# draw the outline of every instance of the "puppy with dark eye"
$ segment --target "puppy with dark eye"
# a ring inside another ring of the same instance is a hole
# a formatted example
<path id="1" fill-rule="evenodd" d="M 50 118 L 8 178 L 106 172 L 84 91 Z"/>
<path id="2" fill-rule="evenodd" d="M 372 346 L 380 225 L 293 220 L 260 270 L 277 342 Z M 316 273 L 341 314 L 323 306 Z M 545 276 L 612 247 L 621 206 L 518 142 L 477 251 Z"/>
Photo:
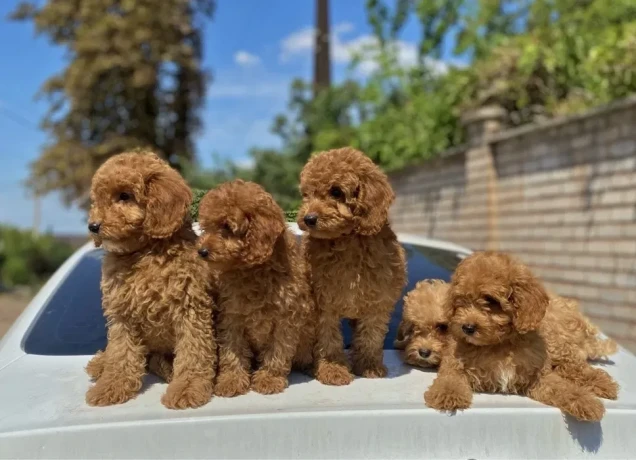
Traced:
<path id="1" fill-rule="evenodd" d="M 448 289 L 448 284 L 440 280 L 425 280 L 417 283 L 414 289 L 409 292 L 404 298 L 403 314 L 394 343 L 395 348 L 403 351 L 403 358 L 406 363 L 420 368 L 435 368 L 439 365 L 448 334 L 448 319 L 444 315 L 444 310 L 443 306 Z"/>
<path id="2" fill-rule="evenodd" d="M 219 313 L 217 323 L 219 347 L 219 371 L 215 389 L 216 395 L 229 397 L 244 394 L 250 389 L 263 394 L 280 393 L 287 387 L 292 364 L 305 370 L 312 365 L 313 323 L 308 316 L 312 313 L 306 267 L 300 252 L 296 236 L 287 228 L 282 210 L 262 187 L 254 183 L 236 180 L 221 185 L 204 196 L 200 203 L 199 221 L 203 234 L 200 239 L 198 254 L 218 276 L 219 288 Z M 256 369 L 252 373 L 253 361 Z"/>
<path id="3" fill-rule="evenodd" d="M 472 254 L 459 264 L 453 276 L 445 305 L 450 334 L 442 359 L 437 377 L 424 396 L 427 404 L 434 409 L 451 411 L 468 408 L 471 404 L 473 391 L 524 395 L 542 403 L 556 407 L 580 420 L 587 421 L 599 421 L 604 413 L 604 407 L 598 397 L 616 399 L 618 391 L 618 385 L 604 370 L 592 367 L 586 360 L 595 353 L 611 351 L 611 344 L 602 345 L 593 351 L 586 347 L 586 341 L 599 339 L 590 337 L 589 323 L 559 298 L 549 295 L 541 283 L 531 272 L 529 268 L 507 254 L 485 252 Z"/>
<path id="4" fill-rule="evenodd" d="M 91 204 L 88 228 L 97 246 L 102 246 L 105 251 L 102 268 L 102 303 L 108 327 L 108 343 L 105 351 L 96 355 L 87 366 L 87 373 L 97 381 L 86 393 L 87 404 L 99 406 L 122 403 L 134 397 L 141 388 L 149 356 L 163 362 L 163 356 L 173 359 L 174 372 L 161 403 L 170 408 L 198 407 L 211 399 L 216 365 L 216 345 L 214 340 L 212 319 L 213 303 L 211 296 L 213 287 L 209 277 L 205 275 L 205 265 L 196 253 L 196 238 L 189 215 L 189 208 L 192 198 L 191 191 L 181 176 L 153 152 L 135 151 L 114 156 L 105 162 L 94 175 L 91 187 Z"/>
<path id="5" fill-rule="evenodd" d="M 303 238 L 303 250 L 309 265 L 312 285 L 319 315 L 315 353 L 315 376 L 322 383 L 333 385 L 347 385 L 354 379 L 351 370 L 361 377 L 376 378 L 387 376 L 387 370 L 383 363 L 383 345 L 392 311 L 406 283 L 405 254 L 388 221 L 389 208 L 394 198 L 394 193 L 385 174 L 362 152 L 349 148 L 343 148 L 320 153 L 312 157 L 301 172 L 300 185 L 303 201 L 298 217 L 298 225 L 306 232 Z M 345 354 L 340 326 L 342 317 L 353 320 L 354 329 L 351 355 L 353 367 L 350 366 Z"/>

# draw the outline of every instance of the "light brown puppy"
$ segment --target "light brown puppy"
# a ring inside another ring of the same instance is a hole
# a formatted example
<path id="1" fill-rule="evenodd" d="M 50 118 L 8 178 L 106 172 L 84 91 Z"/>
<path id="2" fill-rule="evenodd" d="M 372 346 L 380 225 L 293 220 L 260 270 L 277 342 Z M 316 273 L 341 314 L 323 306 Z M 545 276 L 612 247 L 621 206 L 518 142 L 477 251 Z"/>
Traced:
<path id="1" fill-rule="evenodd" d="M 188 211 L 192 196 L 190 190 L 180 175 L 154 153 L 138 151 L 115 156 L 105 162 L 94 175 L 91 188 L 90 231 L 97 246 L 101 245 L 105 251 L 102 270 L 102 303 L 108 326 L 108 343 L 104 353 L 99 353 L 88 363 L 87 372 L 97 381 L 86 394 L 87 404 L 99 406 L 122 403 L 134 397 L 142 386 L 142 377 L 146 372 L 147 354 L 174 355 L 174 374 L 161 403 L 170 408 L 198 407 L 211 399 L 216 365 L 216 345 L 213 337 L 211 286 L 209 277 L 205 276 L 205 265 L 196 252 L 195 235 L 192 229 Z"/>
<path id="2" fill-rule="evenodd" d="M 437 367 L 441 360 L 442 350 L 447 341 L 448 319 L 445 315 L 445 303 L 449 285 L 441 280 L 425 280 L 417 283 L 416 287 L 404 297 L 403 315 L 394 344 L 396 349 L 404 350 L 403 359 L 408 364 L 419 367 Z M 600 338 L 598 329 L 579 310 L 576 302 L 550 293 L 550 301 L 540 329 L 546 334 L 558 336 L 563 347 L 583 359 L 595 360 L 604 359 L 617 351 L 617 345 L 613 340 Z"/>
<path id="3" fill-rule="evenodd" d="M 219 371 L 215 390 L 217 395 L 229 397 L 244 394 L 250 389 L 263 394 L 281 393 L 287 386 L 293 359 L 298 367 L 307 368 L 312 364 L 313 323 L 308 321 L 312 310 L 306 268 L 296 236 L 287 228 L 282 210 L 262 187 L 254 183 L 236 180 L 224 184 L 206 194 L 200 204 L 199 222 L 204 232 L 200 239 L 199 253 L 219 275 L 219 312 L 217 326 L 219 345 Z M 252 372 L 252 360 L 257 370 Z"/>
<path id="4" fill-rule="evenodd" d="M 404 350 L 403 358 L 406 363 L 420 368 L 433 368 L 439 365 L 448 334 L 448 319 L 444 314 L 444 305 L 449 285 L 441 280 L 425 280 L 417 283 L 414 289 L 409 292 L 404 298 L 403 315 L 398 330 L 397 337 L 393 344 L 396 349 Z"/>
<path id="5" fill-rule="evenodd" d="M 459 264 L 453 276 L 445 307 L 450 320 L 450 335 L 436 379 L 424 395 L 427 405 L 435 409 L 451 411 L 471 406 L 473 391 L 520 394 L 556 407 L 580 420 L 599 421 L 604 413 L 604 406 L 597 396 L 615 399 L 619 387 L 605 371 L 590 366 L 584 353 L 574 353 L 567 343 L 571 335 L 553 321 L 563 321 L 561 309 L 552 308 L 555 318 L 544 320 L 551 299 L 540 282 L 525 265 L 508 255 L 494 252 L 473 253 Z"/>
<path id="6" fill-rule="evenodd" d="M 312 157 L 301 172 L 300 185 L 303 201 L 298 217 L 299 227 L 307 233 L 303 238 L 303 250 L 310 267 L 311 280 L 319 313 L 315 354 L 315 376 L 322 383 L 334 385 L 348 385 L 353 379 L 343 345 L 343 339 L 340 327 L 341 318 L 351 318 L 354 331 L 352 350 L 353 372 L 359 376 L 374 378 L 386 376 L 387 370 L 383 363 L 383 343 L 388 330 L 390 316 L 406 282 L 405 254 L 388 222 L 388 212 L 394 196 L 386 175 L 364 154 L 350 147 L 320 153 Z"/>

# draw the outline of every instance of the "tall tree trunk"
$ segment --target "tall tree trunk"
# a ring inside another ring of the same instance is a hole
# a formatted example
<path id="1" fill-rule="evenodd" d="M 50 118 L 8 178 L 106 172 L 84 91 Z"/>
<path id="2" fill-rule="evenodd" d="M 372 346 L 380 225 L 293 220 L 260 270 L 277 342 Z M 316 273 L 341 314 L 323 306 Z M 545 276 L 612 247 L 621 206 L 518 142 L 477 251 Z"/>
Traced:
<path id="1" fill-rule="evenodd" d="M 329 22 L 329 7 L 328 0 L 316 0 L 316 27 L 314 57 L 314 80 L 313 78 L 314 96 L 321 90 L 329 87 L 331 83 L 330 39 Z"/>

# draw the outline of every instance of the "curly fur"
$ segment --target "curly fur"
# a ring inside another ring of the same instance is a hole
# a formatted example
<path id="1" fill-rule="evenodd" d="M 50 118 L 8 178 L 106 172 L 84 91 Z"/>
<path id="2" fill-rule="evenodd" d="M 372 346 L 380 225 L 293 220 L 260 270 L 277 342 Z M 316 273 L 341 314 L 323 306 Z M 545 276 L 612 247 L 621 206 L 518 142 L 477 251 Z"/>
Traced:
<path id="1" fill-rule="evenodd" d="M 568 302 L 555 296 L 550 297 L 540 282 L 525 265 L 508 255 L 500 253 L 486 252 L 472 254 L 461 262 L 454 273 L 445 305 L 446 313 L 450 319 L 450 335 L 441 362 L 438 376 L 424 396 L 428 406 L 441 410 L 453 410 L 469 408 L 473 391 L 520 394 L 556 407 L 580 420 L 599 421 L 604 413 L 604 407 L 598 397 L 616 399 L 619 387 L 605 371 L 591 366 L 585 359 L 594 355 L 580 350 L 588 349 L 584 343 L 599 343 L 598 338 L 590 336 L 589 322 Z"/>
<path id="2" fill-rule="evenodd" d="M 322 383 L 334 385 L 347 385 L 354 379 L 351 370 L 359 376 L 374 378 L 386 376 L 387 370 L 383 363 L 383 343 L 388 330 L 390 316 L 406 282 L 405 254 L 388 222 L 388 212 L 394 196 L 386 175 L 364 154 L 349 147 L 319 153 L 311 158 L 301 172 L 300 185 L 303 202 L 298 214 L 299 227 L 306 232 L 303 238 L 303 251 L 309 264 L 311 281 L 319 314 L 315 352 L 315 376 Z M 344 351 L 342 333 L 340 327 L 341 318 L 350 318 L 354 331 L 351 368 Z M 318 218 L 311 228 L 304 222 L 307 215 Z"/>
<path id="3" fill-rule="evenodd" d="M 180 175 L 154 153 L 136 151 L 120 154 L 106 161 L 94 175 L 91 188 L 90 222 L 100 224 L 98 233 L 92 235 L 97 245 L 105 249 L 102 272 L 102 303 L 108 329 L 108 343 L 105 351 L 97 354 L 87 365 L 87 372 L 97 381 L 86 394 L 87 404 L 99 406 L 122 403 L 134 397 L 141 388 L 148 355 L 174 355 L 174 373 L 161 402 L 169 408 L 197 407 L 207 403 L 213 394 L 213 381 L 216 365 L 216 345 L 214 339 L 212 318 L 213 302 L 211 297 L 212 285 L 205 273 L 205 265 L 196 254 L 196 236 L 192 230 L 188 214 L 191 192 Z"/>
<path id="4" fill-rule="evenodd" d="M 215 389 L 217 395 L 229 397 L 244 394 L 250 389 L 263 394 L 281 393 L 288 385 L 288 377 L 293 363 L 302 368 L 312 367 L 313 321 L 309 321 L 312 309 L 306 266 L 299 250 L 297 238 L 287 229 L 282 210 L 262 187 L 254 183 L 237 180 L 224 184 L 206 194 L 201 202 L 199 222 L 204 233 L 200 239 L 200 247 L 208 251 L 205 257 L 211 269 L 219 272 L 219 312 L 217 326 L 219 345 L 219 372 Z M 252 373 L 253 361 L 256 369 Z"/>
<path id="5" fill-rule="evenodd" d="M 406 363 L 415 366 L 425 368 L 437 367 L 440 363 L 443 350 L 447 340 L 448 319 L 445 315 L 444 304 L 448 290 L 448 284 L 440 280 L 425 280 L 417 283 L 414 289 L 409 292 L 404 298 L 403 316 L 399 326 L 397 336 L 393 346 L 397 349 L 404 350 L 403 358 Z"/>

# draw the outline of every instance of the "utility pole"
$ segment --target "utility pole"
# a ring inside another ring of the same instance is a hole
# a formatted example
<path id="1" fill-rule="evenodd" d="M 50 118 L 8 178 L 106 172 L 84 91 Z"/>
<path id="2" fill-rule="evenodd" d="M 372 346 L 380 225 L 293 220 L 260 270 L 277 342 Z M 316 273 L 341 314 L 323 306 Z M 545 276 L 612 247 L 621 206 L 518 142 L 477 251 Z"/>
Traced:
<path id="1" fill-rule="evenodd" d="M 41 218 L 41 205 L 39 193 L 35 193 L 34 198 L 34 208 L 33 223 L 32 234 L 35 238 L 39 235 L 39 231 Z"/>
<path id="2" fill-rule="evenodd" d="M 323 89 L 329 88 L 331 84 L 331 67 L 330 44 L 329 4 L 327 0 L 316 0 L 316 19 L 314 57 L 314 76 L 313 80 L 314 96 Z"/>

